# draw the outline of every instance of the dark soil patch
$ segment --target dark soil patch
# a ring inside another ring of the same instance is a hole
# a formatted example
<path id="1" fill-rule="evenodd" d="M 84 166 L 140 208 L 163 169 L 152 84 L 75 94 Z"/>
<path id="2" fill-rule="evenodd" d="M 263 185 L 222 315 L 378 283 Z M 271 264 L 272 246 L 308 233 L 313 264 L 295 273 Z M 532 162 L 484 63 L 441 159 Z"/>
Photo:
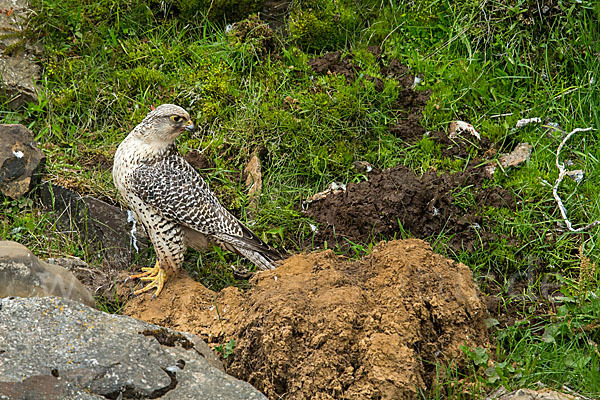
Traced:
<path id="1" fill-rule="evenodd" d="M 423 116 L 422 113 L 431 95 L 431 90 L 421 91 L 414 90 L 415 76 L 407 66 L 401 64 L 397 59 L 394 59 L 386 66 L 380 55 L 378 58 L 381 74 L 388 79 L 393 79 L 397 81 L 401 90 L 395 105 L 398 110 L 397 118 L 395 122 L 391 124 L 389 128 L 391 133 L 407 142 L 412 143 L 421 139 L 426 132 L 420 123 Z"/>
<path id="2" fill-rule="evenodd" d="M 454 249 L 473 250 L 482 238 L 485 246 L 490 234 L 482 230 L 482 208 L 490 206 L 497 207 L 515 207 L 515 200 L 509 192 L 501 188 L 481 188 L 487 177 L 484 169 L 469 167 L 465 172 L 439 175 L 434 171 L 430 171 L 419 177 L 410 169 L 404 166 L 399 166 L 371 175 L 368 182 L 349 183 L 345 192 L 328 195 L 325 199 L 313 202 L 306 213 L 317 222 L 319 228 L 314 238 L 317 243 L 328 242 L 329 246 L 335 243 L 342 248 L 349 248 L 346 238 L 355 243 L 369 243 L 372 239 L 391 238 L 405 230 L 416 237 L 423 238 L 433 237 L 442 234 L 450 237 L 449 245 Z M 455 204 L 455 193 L 462 188 L 467 187 L 475 194 L 474 204 L 465 208 Z"/>
<path id="3" fill-rule="evenodd" d="M 209 160 L 203 153 L 197 150 L 190 150 L 184 157 L 185 160 L 196 169 L 201 170 L 211 169 L 215 168 L 214 160 Z"/>
<path id="4" fill-rule="evenodd" d="M 398 112 L 395 122 L 389 125 L 389 129 L 392 134 L 408 143 L 415 143 L 425 135 L 426 131 L 420 123 L 422 116 L 422 111 L 430 95 L 430 92 L 415 92 L 411 90 L 404 90 L 401 94 L 400 98 L 407 104 L 407 108 Z"/>
<path id="5" fill-rule="evenodd" d="M 353 82 L 360 71 L 360 67 L 354 64 L 350 58 L 342 58 L 342 55 L 340 51 L 327 53 L 319 57 L 316 57 L 308 60 L 308 64 L 316 74 L 333 74 L 345 76 L 349 82 Z"/>
<path id="6" fill-rule="evenodd" d="M 410 68 L 407 66 L 400 63 L 397 59 L 393 59 L 388 65 L 385 65 L 382 58 L 378 56 L 378 61 L 380 66 L 381 74 L 387 78 L 396 79 L 402 88 L 409 88 L 413 85 L 415 77 L 414 74 L 410 73 Z"/>

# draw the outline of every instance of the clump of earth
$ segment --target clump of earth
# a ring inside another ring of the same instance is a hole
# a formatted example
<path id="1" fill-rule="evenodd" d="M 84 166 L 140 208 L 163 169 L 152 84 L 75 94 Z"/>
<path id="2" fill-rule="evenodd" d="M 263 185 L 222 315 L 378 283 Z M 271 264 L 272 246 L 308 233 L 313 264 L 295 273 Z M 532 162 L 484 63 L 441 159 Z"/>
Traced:
<path id="1" fill-rule="evenodd" d="M 235 350 L 227 359 L 227 372 L 250 383 L 272 399 L 345 399 L 374 398 L 385 399 L 414 398 L 431 390 L 437 374 L 443 374 L 446 365 L 464 366 L 461 346 L 484 347 L 489 344 L 485 322 L 487 312 L 468 267 L 435 254 L 426 242 L 416 239 L 379 243 L 370 254 L 359 260 L 352 260 L 326 251 L 292 256 L 276 269 L 259 273 L 251 281 L 252 287 L 245 292 L 231 286 L 215 294 L 190 278 L 184 272 L 170 279 L 159 297 L 151 300 L 151 293 L 133 299 L 125 306 L 124 313 L 149 322 L 201 335 L 208 343 L 222 345 L 234 338 Z"/>
<path id="2" fill-rule="evenodd" d="M 314 243 L 327 242 L 330 247 L 337 244 L 340 248 L 349 247 L 347 239 L 354 243 L 368 243 L 374 239 L 389 238 L 405 230 L 420 239 L 442 234 L 450 237 L 449 244 L 452 248 L 472 251 L 482 236 L 484 245 L 488 238 L 488 233 L 483 231 L 481 210 L 485 207 L 514 207 L 514 200 L 509 192 L 498 188 L 483 188 L 483 183 L 489 178 L 483 168 L 468 168 L 463 172 L 452 174 L 439 174 L 435 171 L 429 171 L 421 176 L 416 175 L 409 167 L 399 166 L 383 171 L 375 171 L 366 182 L 356 183 L 349 183 L 346 190 L 333 193 L 322 199 L 311 203 L 306 213 L 317 222 L 319 228 L 313 239 Z M 475 195 L 474 203 L 478 206 L 457 205 L 456 194 L 460 189 L 468 186 L 474 187 Z"/>

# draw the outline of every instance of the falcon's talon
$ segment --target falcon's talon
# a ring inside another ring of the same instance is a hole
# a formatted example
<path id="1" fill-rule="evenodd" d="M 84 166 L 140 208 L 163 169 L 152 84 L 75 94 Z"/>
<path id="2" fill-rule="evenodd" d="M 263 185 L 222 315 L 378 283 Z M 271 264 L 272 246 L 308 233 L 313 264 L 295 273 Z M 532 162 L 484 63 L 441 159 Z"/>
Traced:
<path id="1" fill-rule="evenodd" d="M 147 267 L 141 269 L 146 272 L 144 272 L 136 275 L 132 275 L 128 278 L 137 278 L 143 281 L 150 281 L 150 283 L 142 288 L 138 290 L 134 291 L 134 295 L 138 295 L 154 288 L 156 288 L 156 291 L 153 296 L 154 297 L 158 296 L 162 290 L 164 286 L 164 282 L 166 281 L 166 276 L 165 271 L 161 268 L 158 260 L 157 259 L 155 266 L 151 268 Z"/>
<path id="2" fill-rule="evenodd" d="M 128 279 L 137 279 L 137 278 L 141 279 L 144 277 L 152 276 L 152 277 L 158 274 L 158 270 L 160 269 L 160 265 L 158 259 L 157 260 L 154 266 L 155 267 L 143 267 L 142 270 L 143 272 L 138 274 L 132 275 L 129 276 Z"/>

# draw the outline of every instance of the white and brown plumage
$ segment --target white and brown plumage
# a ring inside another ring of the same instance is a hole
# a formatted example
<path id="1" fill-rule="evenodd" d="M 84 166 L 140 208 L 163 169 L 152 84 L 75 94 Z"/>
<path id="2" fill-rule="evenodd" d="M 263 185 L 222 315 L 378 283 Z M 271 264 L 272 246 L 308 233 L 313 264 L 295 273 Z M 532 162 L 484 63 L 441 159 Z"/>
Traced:
<path id="1" fill-rule="evenodd" d="M 166 279 L 166 270 L 177 268 L 182 264 L 186 247 L 190 246 L 200 250 L 208 247 L 210 243 L 216 243 L 247 258 L 261 269 L 274 269 L 273 262 L 280 259 L 280 255 L 262 241 L 222 206 L 199 174 L 177 151 L 174 141 L 183 130 L 193 130 L 194 126 L 187 112 L 181 107 L 165 103 L 152 111 L 129 134 L 118 147 L 114 157 L 113 178 L 116 187 L 139 221 L 143 224 L 155 248 L 157 259 L 154 268 L 144 268 L 144 273 L 132 276 L 151 282 L 137 293 L 155 288 L 158 296 Z"/>

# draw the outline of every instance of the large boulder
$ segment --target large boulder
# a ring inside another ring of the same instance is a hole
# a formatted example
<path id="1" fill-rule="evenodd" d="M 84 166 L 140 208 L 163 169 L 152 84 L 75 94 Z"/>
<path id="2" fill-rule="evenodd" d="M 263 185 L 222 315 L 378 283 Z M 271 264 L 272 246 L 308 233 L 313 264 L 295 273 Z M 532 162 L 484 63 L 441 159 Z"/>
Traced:
<path id="1" fill-rule="evenodd" d="M 169 330 L 124 316 L 108 314 L 69 300 L 56 298 L 0 298 L 0 399 L 132 399 L 266 399 L 263 395 L 248 384 L 227 375 L 219 361 L 207 345 L 194 335 Z"/>
<path id="2" fill-rule="evenodd" d="M 57 265 L 50 264 L 38 259 L 27 247 L 12 241 L 0 241 L 0 297 L 33 297 L 56 296 L 71 299 L 93 307 L 95 303 L 94 299 L 86 287 L 76 279 L 74 275 L 64 268 Z"/>
<path id="3" fill-rule="evenodd" d="M 19 124 L 0 124 L 0 191 L 5 195 L 15 199 L 20 197 L 30 190 L 37 177 L 38 173 L 44 165 L 45 157 L 35 143 L 33 134 L 25 127 Z"/>

